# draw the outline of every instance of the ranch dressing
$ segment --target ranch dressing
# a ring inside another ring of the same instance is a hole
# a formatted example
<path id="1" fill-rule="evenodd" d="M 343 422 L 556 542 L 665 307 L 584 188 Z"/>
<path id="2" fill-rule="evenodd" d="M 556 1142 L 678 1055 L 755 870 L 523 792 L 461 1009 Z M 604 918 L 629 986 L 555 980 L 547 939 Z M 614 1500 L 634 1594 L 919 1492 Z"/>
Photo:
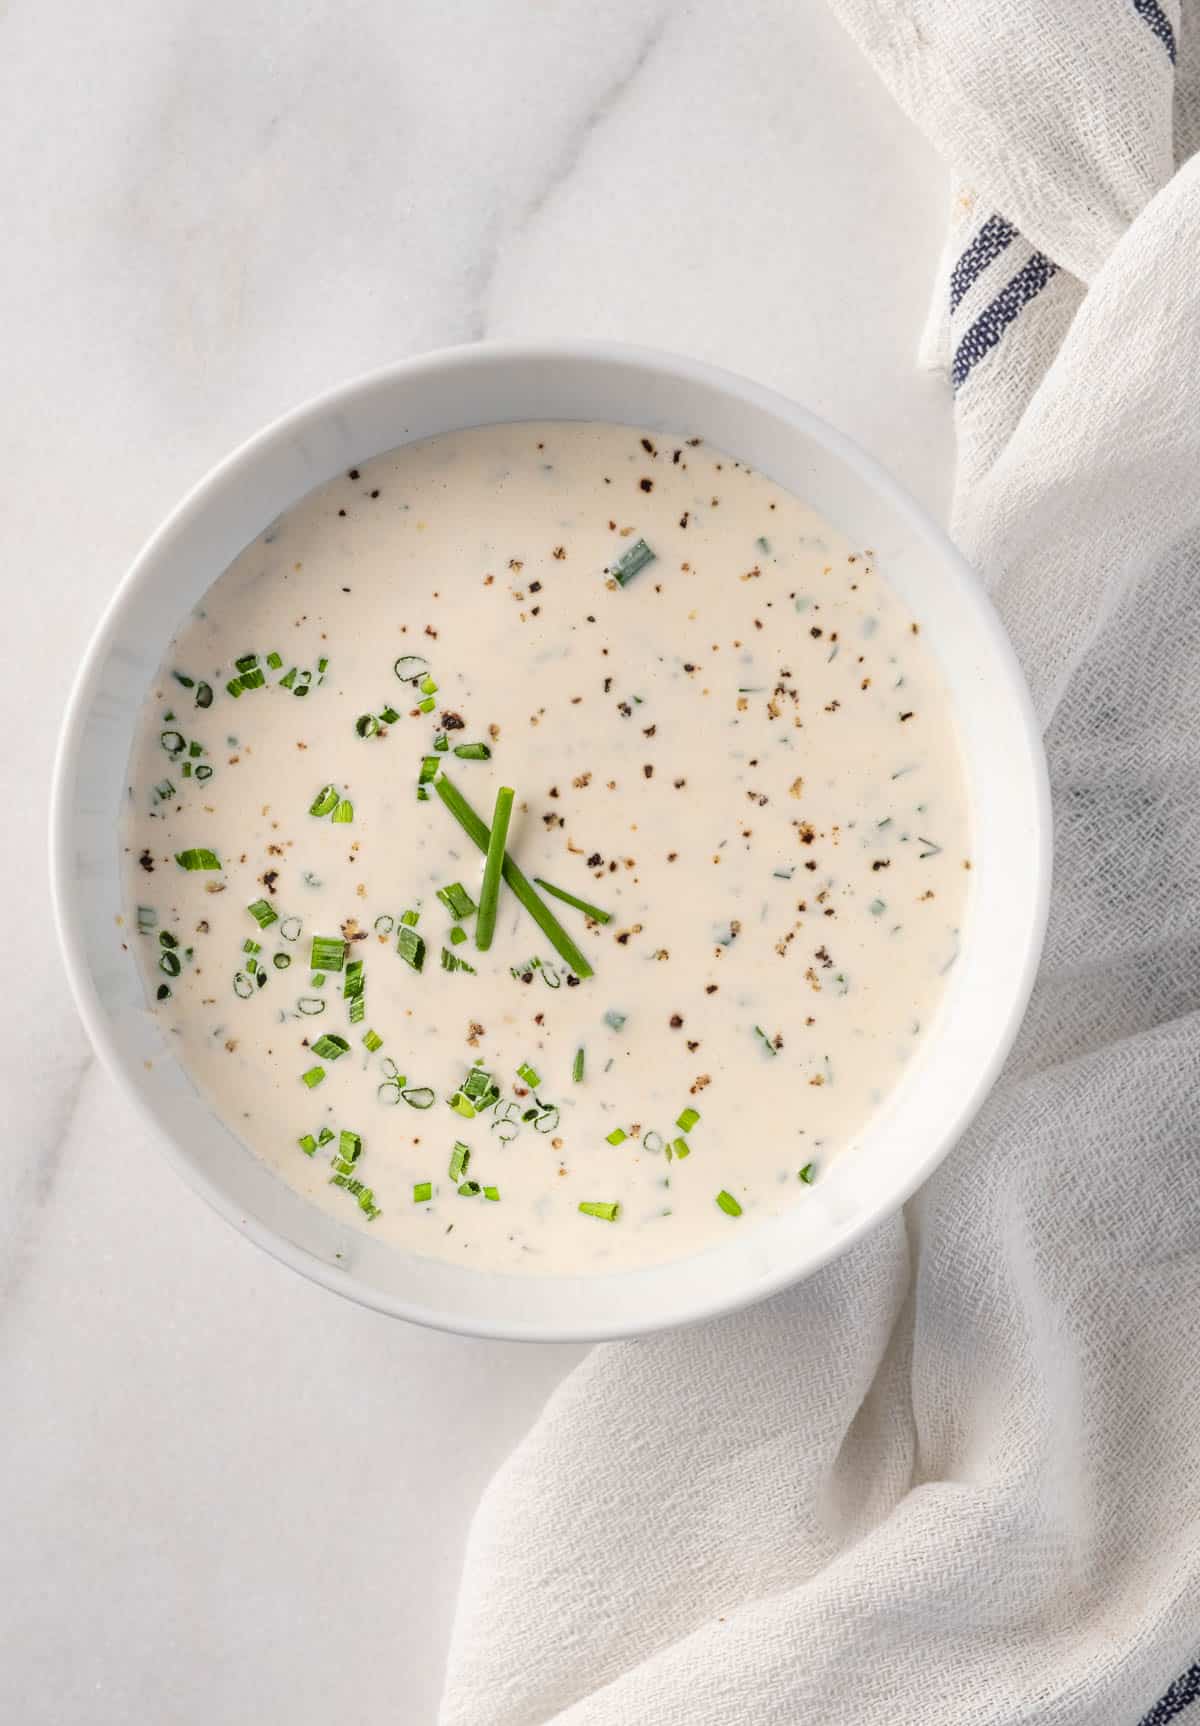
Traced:
<path id="1" fill-rule="evenodd" d="M 385 454 L 313 491 L 243 551 L 172 640 L 129 763 L 127 928 L 174 1052 L 217 1113 L 250 1149 L 317 1205 L 408 1250 L 480 1268 L 522 1272 L 602 1272 L 683 1257 L 800 1203 L 897 1082 L 932 1018 L 956 952 L 970 865 L 964 782 L 947 694 L 914 620 L 874 569 L 871 551 L 847 543 L 797 498 L 701 442 L 601 424 L 511 424 L 451 434 Z M 536 887 L 594 973 L 581 979 L 504 884 L 491 949 L 474 946 L 484 857 L 436 789 L 442 774 L 489 826 L 498 787 L 516 791 L 507 851 L 520 868 L 610 915 L 605 924 Z"/>

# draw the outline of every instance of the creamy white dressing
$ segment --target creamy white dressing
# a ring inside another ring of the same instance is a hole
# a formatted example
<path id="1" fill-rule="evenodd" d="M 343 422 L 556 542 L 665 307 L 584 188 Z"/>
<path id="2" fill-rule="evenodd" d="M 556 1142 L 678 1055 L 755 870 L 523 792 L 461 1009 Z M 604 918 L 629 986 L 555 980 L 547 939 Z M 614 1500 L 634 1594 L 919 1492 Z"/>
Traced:
<path id="1" fill-rule="evenodd" d="M 315 1204 L 405 1249 L 483 1268 L 536 1272 L 606 1271 L 682 1257 L 810 1197 L 810 1189 L 895 1085 L 934 1013 L 956 951 L 970 864 L 964 782 L 947 695 L 917 626 L 872 564 L 796 498 L 706 445 L 604 424 L 517 424 L 448 435 L 377 457 L 304 498 L 235 559 L 170 645 L 131 758 L 126 823 L 129 935 L 177 1057 L 230 1129 Z M 595 972 L 580 981 L 506 887 L 490 951 L 475 950 L 473 912 L 457 923 L 436 893 L 457 882 L 478 902 L 483 856 L 420 773 L 434 758 L 486 823 L 501 784 L 517 792 L 508 850 L 522 868 L 612 914 L 604 926 L 556 899 L 548 902 Z M 501 1101 L 479 1113 L 452 1101 L 474 1067 L 490 1075 Z M 312 972 L 312 938 L 331 937 L 362 970 Z M 419 973 L 396 949 L 406 910 L 426 948 Z M 654 555 L 622 587 L 608 572 L 642 540 Z M 176 856 L 205 848 L 221 867 L 186 870 Z M 579 1211 L 580 1203 L 620 1207 L 614 1221 Z M 396 676 L 427 666 L 435 691 Z M 486 744 L 490 759 L 456 757 L 462 744 Z M 335 809 L 309 813 L 327 786 Z"/>

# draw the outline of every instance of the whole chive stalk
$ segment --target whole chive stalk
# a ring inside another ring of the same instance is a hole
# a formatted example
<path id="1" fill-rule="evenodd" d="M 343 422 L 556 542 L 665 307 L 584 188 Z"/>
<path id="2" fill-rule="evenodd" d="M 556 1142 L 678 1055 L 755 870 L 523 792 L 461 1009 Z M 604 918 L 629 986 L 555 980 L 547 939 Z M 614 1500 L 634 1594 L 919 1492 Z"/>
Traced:
<path id="1" fill-rule="evenodd" d="M 581 1213 L 586 1215 L 611 1222 L 618 1221 L 620 1214 L 620 1202 L 609 1203 L 584 1201 L 579 1204 L 578 1208 Z"/>
<path id="2" fill-rule="evenodd" d="M 506 851 L 500 868 L 503 879 L 554 946 L 561 957 L 582 980 L 594 973 L 585 957 Z M 435 789 L 447 807 L 483 852 L 489 852 L 491 831 L 448 778 L 443 773 L 436 782 Z M 477 939 L 484 908 L 481 894 L 480 916 L 477 920 Z M 487 878 L 485 865 L 485 887 Z M 499 813 L 499 792 L 497 818 Z"/>
<path id="3" fill-rule="evenodd" d="M 328 971 L 341 972 L 345 961 L 346 942 L 339 938 L 314 936 L 311 943 L 310 964 L 314 971 Z"/>
<path id="4" fill-rule="evenodd" d="M 601 924 L 607 924 L 611 919 L 612 914 L 602 910 L 589 902 L 551 884 L 542 878 L 534 877 L 535 882 L 543 891 L 581 911 L 590 918 Z"/>
<path id="5" fill-rule="evenodd" d="M 716 1196 L 716 1202 L 719 1208 L 726 1214 L 732 1217 L 737 1217 L 743 1214 L 742 1207 L 736 1198 L 726 1190 L 722 1189 Z"/>
<path id="6" fill-rule="evenodd" d="M 327 784 L 318 791 L 309 808 L 309 815 L 316 817 L 322 817 L 332 814 L 339 802 L 339 794 L 337 788 L 332 784 Z"/>
<path id="7" fill-rule="evenodd" d="M 575 1054 L 572 1070 L 573 1083 L 580 1083 L 584 1080 L 585 1064 L 585 1048 L 579 1047 Z"/>
<path id="8" fill-rule="evenodd" d="M 495 929 L 506 844 L 515 794 L 511 787 L 501 787 L 497 793 L 494 806 L 492 826 L 487 840 L 485 866 L 475 936 L 477 950 L 484 951 L 490 948 Z"/>
<path id="9" fill-rule="evenodd" d="M 199 847 L 186 849 L 175 854 L 175 861 L 179 866 L 188 871 L 220 870 L 223 866 L 216 854 L 208 848 Z"/>
<path id="10" fill-rule="evenodd" d="M 476 910 L 475 902 L 462 884 L 455 882 L 437 890 L 437 896 L 456 921 L 462 920 Z"/>
<path id="11" fill-rule="evenodd" d="M 606 574 L 622 588 L 645 567 L 656 559 L 656 555 L 644 539 L 639 538 L 617 561 L 608 567 Z"/>

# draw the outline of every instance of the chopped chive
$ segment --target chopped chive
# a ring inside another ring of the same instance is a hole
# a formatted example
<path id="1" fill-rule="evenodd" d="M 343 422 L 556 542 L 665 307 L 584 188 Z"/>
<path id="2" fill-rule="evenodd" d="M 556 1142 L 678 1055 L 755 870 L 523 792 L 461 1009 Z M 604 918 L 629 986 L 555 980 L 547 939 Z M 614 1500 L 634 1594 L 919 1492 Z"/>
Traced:
<path id="1" fill-rule="evenodd" d="M 716 1202 L 719 1208 L 726 1214 L 732 1217 L 742 1216 L 742 1207 L 736 1198 L 726 1190 L 722 1189 L 716 1196 Z"/>
<path id="2" fill-rule="evenodd" d="M 315 1088 L 321 1084 L 326 1076 L 324 1068 L 319 1065 L 315 1065 L 300 1076 L 303 1082 L 309 1089 Z"/>
<path id="3" fill-rule="evenodd" d="M 344 975 L 343 998 L 352 999 L 362 994 L 365 986 L 364 962 L 360 960 L 349 960 L 345 966 Z"/>
<path id="4" fill-rule="evenodd" d="M 339 1138 L 339 1147 L 338 1154 L 341 1159 L 351 1164 L 357 1162 L 362 1153 L 362 1140 L 360 1135 L 346 1130 L 341 1130 Z"/>
<path id="5" fill-rule="evenodd" d="M 322 678 L 328 667 L 329 661 L 327 657 L 318 658 L 317 669 Z"/>
<path id="6" fill-rule="evenodd" d="M 670 1147 L 677 1159 L 682 1160 L 690 1155 L 690 1147 L 684 1137 L 677 1137 L 672 1143 Z"/>
<path id="7" fill-rule="evenodd" d="M 417 655 L 403 655 L 394 662 L 394 672 L 399 680 L 415 682 L 430 671 L 429 661 Z"/>
<path id="8" fill-rule="evenodd" d="M 579 910 L 598 923 L 607 924 L 611 919 L 611 914 L 574 895 L 567 891 L 554 886 L 542 878 L 534 877 L 535 883 L 544 891 Z"/>
<path id="9" fill-rule="evenodd" d="M 242 951 L 249 954 L 256 954 L 261 952 L 261 944 L 247 937 L 243 942 L 242 947 Z"/>
<path id="10" fill-rule="evenodd" d="M 418 924 L 420 913 L 419 909 L 408 909 L 401 914 L 400 923 L 405 926 L 414 927 Z"/>
<path id="11" fill-rule="evenodd" d="M 282 658 L 277 651 L 272 651 L 267 655 L 266 662 L 269 668 L 277 670 L 282 666 L 283 662 Z"/>
<path id="12" fill-rule="evenodd" d="M 460 1090 L 456 1092 L 449 1100 L 449 1107 L 465 1119 L 474 1119 L 478 1112 L 473 1101 Z"/>
<path id="13" fill-rule="evenodd" d="M 315 1016 L 324 1012 L 326 1003 L 318 996 L 303 996 L 298 999 L 297 1004 L 298 1011 L 305 1016 Z"/>
<path id="14" fill-rule="evenodd" d="M 339 800 L 339 795 L 336 787 L 332 784 L 327 784 L 318 791 L 310 806 L 309 814 L 316 817 L 322 817 L 332 814 L 337 807 Z"/>
<path id="15" fill-rule="evenodd" d="M 159 801 L 167 801 L 176 794 L 176 789 L 170 780 L 164 779 L 154 787 L 155 798 Z"/>
<path id="16" fill-rule="evenodd" d="M 213 698 L 213 691 L 211 685 L 205 681 L 201 681 L 196 684 L 194 701 L 197 708 L 206 709 L 211 706 Z"/>
<path id="17" fill-rule="evenodd" d="M 541 1083 L 540 1074 L 528 1063 L 523 1061 L 517 1070 L 518 1076 L 535 1091 Z"/>
<path id="18" fill-rule="evenodd" d="M 617 1146 L 626 1140 L 628 1135 L 623 1128 L 616 1127 L 609 1134 L 605 1135 L 606 1142 L 613 1146 Z"/>
<path id="19" fill-rule="evenodd" d="M 420 679 L 419 686 L 421 693 L 425 695 L 432 695 L 438 692 L 438 684 L 431 674 L 427 674 Z"/>
<path id="20" fill-rule="evenodd" d="M 472 975 L 477 974 L 475 968 L 470 963 L 451 952 L 449 948 L 442 946 L 440 954 L 441 967 L 444 971 L 451 972 L 462 971 Z"/>
<path id="21" fill-rule="evenodd" d="M 435 777 L 440 765 L 437 755 L 424 755 L 422 759 L 418 779 L 418 786 L 428 785 Z"/>
<path id="22" fill-rule="evenodd" d="M 188 746 L 188 754 L 194 760 L 204 753 L 202 745 L 198 741 L 192 740 Z"/>
<path id="23" fill-rule="evenodd" d="M 584 1201 L 579 1204 L 578 1209 L 583 1214 L 603 1220 L 614 1222 L 619 1219 L 621 1206 L 619 1202 L 605 1203 Z"/>
<path id="24" fill-rule="evenodd" d="M 486 1095 L 492 1089 L 492 1076 L 489 1071 L 478 1067 L 472 1067 L 460 1088 L 462 1093 L 473 1101 L 477 1101 Z"/>
<path id="25" fill-rule="evenodd" d="M 386 936 L 391 933 L 395 927 L 395 920 L 390 914 L 383 914 L 375 919 L 374 927 L 375 933 Z"/>
<path id="26" fill-rule="evenodd" d="M 189 871 L 220 870 L 222 865 L 219 859 L 213 851 L 207 848 L 201 847 L 187 849 L 175 854 L 175 860 L 179 866 Z"/>
<path id="27" fill-rule="evenodd" d="M 470 1147 L 461 1141 L 456 1141 L 454 1146 L 449 1165 L 449 1178 L 457 1183 L 466 1173 L 469 1166 L 471 1155 Z"/>
<path id="28" fill-rule="evenodd" d="M 608 567 L 606 573 L 622 588 L 647 565 L 655 560 L 656 555 L 644 539 L 639 538 L 617 561 Z"/>
<path id="29" fill-rule="evenodd" d="M 643 1149 L 651 1154 L 658 1154 L 667 1149 L 666 1142 L 661 1134 L 651 1129 L 642 1135 L 642 1141 Z"/>
<path id="30" fill-rule="evenodd" d="M 250 652 L 235 659 L 235 668 L 239 673 L 249 671 L 258 664 L 258 655 L 254 652 Z"/>
<path id="31" fill-rule="evenodd" d="M 311 943 L 310 964 L 314 971 L 325 971 L 342 972 L 347 944 L 341 938 L 314 936 Z"/>
<path id="32" fill-rule="evenodd" d="M 886 903 L 882 899 L 876 898 L 870 904 L 868 908 L 872 915 L 877 917 L 882 915 L 887 909 Z"/>
<path id="33" fill-rule="evenodd" d="M 287 969 L 291 963 L 291 956 L 287 953 L 283 951 L 278 951 L 273 956 L 273 964 L 276 969 L 281 970 Z"/>
<path id="34" fill-rule="evenodd" d="M 251 977 L 245 972 L 239 971 L 234 975 L 233 984 L 234 993 L 241 999 L 248 999 L 254 994 L 254 985 Z"/>
<path id="35" fill-rule="evenodd" d="M 200 764 L 195 767 L 194 774 L 195 778 L 202 781 L 212 777 L 213 773 L 213 768 L 207 764 Z"/>
<path id="36" fill-rule="evenodd" d="M 467 760 L 487 760 L 491 758 L 491 749 L 485 742 L 469 742 L 455 746 L 453 753 L 457 758 Z"/>
<path id="37" fill-rule="evenodd" d="M 280 919 L 277 913 L 268 901 L 260 898 L 247 906 L 247 910 L 257 923 L 260 929 L 265 929 Z"/>
<path id="38" fill-rule="evenodd" d="M 505 881 L 562 957 L 581 979 L 592 976 L 592 968 L 583 954 L 535 891 L 509 854 L 505 851 L 501 871 Z M 479 847 L 486 852 L 489 848 L 490 830 L 444 773 L 436 782 L 435 789 L 447 807 Z M 483 907 L 481 902 L 480 917 L 477 921 L 477 942 Z"/>
<path id="39" fill-rule="evenodd" d="M 756 548 L 766 555 L 770 554 L 770 546 L 769 542 L 765 536 L 758 536 L 755 542 Z"/>
<path id="40" fill-rule="evenodd" d="M 685 1133 L 691 1131 L 701 1119 L 700 1113 L 691 1106 L 687 1106 L 681 1112 L 675 1124 Z"/>
<path id="41" fill-rule="evenodd" d="M 420 972 L 423 968 L 426 949 L 424 938 L 410 925 L 402 922 L 397 938 L 396 951 L 415 971 Z"/>
<path id="42" fill-rule="evenodd" d="M 296 679 L 297 673 L 297 668 L 293 666 L 289 670 L 280 681 L 280 686 L 285 688 L 292 689 Z"/>
<path id="43" fill-rule="evenodd" d="M 182 963 L 177 953 L 169 949 L 165 949 L 159 955 L 159 967 L 167 976 L 176 977 L 181 973 Z"/>
<path id="44" fill-rule="evenodd" d="M 164 930 L 159 933 L 158 939 L 160 947 L 171 948 L 177 948 L 179 944 L 178 940 L 170 931 Z"/>
<path id="45" fill-rule="evenodd" d="M 435 1100 L 435 1094 L 431 1087 L 412 1087 L 402 1089 L 401 1093 L 405 1102 L 410 1106 L 420 1110 L 430 1109 Z"/>
<path id="46" fill-rule="evenodd" d="M 317 1140 L 310 1134 L 304 1134 L 299 1138 L 297 1142 L 302 1151 L 307 1155 L 311 1157 L 315 1155 L 317 1148 Z"/>
<path id="47" fill-rule="evenodd" d="M 349 799 L 341 799 L 338 803 L 331 818 L 332 822 L 336 824 L 348 824 L 353 822 L 354 815 L 353 804 Z"/>
<path id="48" fill-rule="evenodd" d="M 941 854 L 943 848 L 936 843 L 922 836 L 918 835 L 919 842 L 929 848 L 918 854 L 921 860 Z"/>
<path id="49" fill-rule="evenodd" d="M 348 1043 L 340 1034 L 324 1034 L 312 1044 L 312 1053 L 323 1059 L 335 1061 L 350 1048 Z"/>
<path id="50" fill-rule="evenodd" d="M 194 679 L 185 674 L 175 670 L 172 675 L 176 681 L 186 688 L 190 688 L 194 686 Z"/>
<path id="51" fill-rule="evenodd" d="M 443 732 L 436 735 L 434 740 L 433 747 L 436 752 L 441 753 L 445 753 L 449 747 L 447 734 Z"/>
<path id="52" fill-rule="evenodd" d="M 331 1183 L 350 1192 L 356 1199 L 359 1207 L 370 1220 L 374 1220 L 381 1212 L 375 1201 L 375 1196 L 372 1190 L 356 1178 L 337 1171 L 331 1178 Z"/>
<path id="53" fill-rule="evenodd" d="M 449 939 L 452 945 L 458 945 L 467 941 L 468 937 L 461 924 L 456 924 L 450 931 Z"/>
<path id="54" fill-rule="evenodd" d="M 239 698 L 243 689 L 243 684 L 241 679 L 236 676 L 228 680 L 225 687 L 228 693 L 235 699 Z"/>
<path id="55" fill-rule="evenodd" d="M 390 725 L 395 723 L 400 719 L 400 714 L 389 704 L 382 709 L 378 717 L 381 724 Z"/>
<path id="56" fill-rule="evenodd" d="M 379 722 L 374 715 L 368 713 L 359 716 L 355 722 L 355 732 L 359 738 L 367 738 L 377 733 L 379 729 Z"/>
<path id="57" fill-rule="evenodd" d="M 383 1040 L 373 1029 L 368 1029 L 364 1034 L 362 1040 L 364 1045 L 369 1052 L 375 1052 L 382 1046 Z"/>
<path id="58" fill-rule="evenodd" d="M 189 761 L 184 761 L 181 771 L 181 776 L 186 779 L 192 777 L 193 773 L 192 763 Z"/>
<path id="59" fill-rule="evenodd" d="M 427 1181 L 415 1183 L 413 1187 L 413 1204 L 428 1203 L 432 1198 L 432 1183 Z"/>
<path id="60" fill-rule="evenodd" d="M 313 988 L 322 988 L 327 980 L 325 972 L 313 972 L 310 976 L 310 986 Z"/>
<path id="61" fill-rule="evenodd" d="M 475 902 L 462 884 L 457 881 L 438 890 L 437 897 L 446 907 L 456 921 L 469 916 L 476 908 Z"/>
<path id="62" fill-rule="evenodd" d="M 483 1189 L 483 1195 L 486 1200 L 495 1202 L 500 1200 L 500 1193 L 498 1188 L 494 1186 L 485 1186 Z"/>
<path id="63" fill-rule="evenodd" d="M 815 1178 L 815 1164 L 809 1161 L 799 1172 L 798 1179 L 805 1184 L 812 1184 Z"/>
<path id="64" fill-rule="evenodd" d="M 761 1042 L 765 1051 L 773 1057 L 777 1056 L 778 1050 L 775 1044 L 760 1026 L 754 1025 L 753 1030 L 754 1034 Z"/>
<path id="65" fill-rule="evenodd" d="M 583 1082 L 585 1067 L 585 1049 L 581 1046 L 575 1053 L 572 1070 L 573 1082 L 578 1083 Z"/>
<path id="66" fill-rule="evenodd" d="M 153 907 L 138 905 L 136 913 L 137 931 L 144 934 L 150 932 L 157 926 L 158 918 L 157 910 Z"/>
<path id="67" fill-rule="evenodd" d="M 303 927 L 301 918 L 292 916 L 283 918 L 280 923 L 279 934 L 283 939 L 294 942 L 298 939 Z"/>
<path id="68" fill-rule="evenodd" d="M 432 696 L 426 696 L 417 703 L 418 710 L 425 715 L 435 710 L 436 705 L 436 699 Z"/>
<path id="69" fill-rule="evenodd" d="M 467 1180 L 458 1187 L 459 1196 L 478 1196 L 482 1190 L 480 1184 L 473 1180 Z"/>
<path id="70" fill-rule="evenodd" d="M 611 1008 L 604 1015 L 604 1023 L 615 1031 L 620 1031 L 627 1022 L 627 1015 Z"/>
<path id="71" fill-rule="evenodd" d="M 167 984 L 164 983 L 159 985 L 156 991 L 156 1001 L 162 1001 L 171 998 L 171 990 Z"/>

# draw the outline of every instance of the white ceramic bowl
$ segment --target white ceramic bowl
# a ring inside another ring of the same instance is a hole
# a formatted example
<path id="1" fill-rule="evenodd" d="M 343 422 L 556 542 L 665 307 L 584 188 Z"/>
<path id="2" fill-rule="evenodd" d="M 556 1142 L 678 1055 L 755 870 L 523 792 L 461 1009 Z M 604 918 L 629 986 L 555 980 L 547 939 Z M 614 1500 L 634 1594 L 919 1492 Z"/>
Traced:
<path id="1" fill-rule="evenodd" d="M 110 1070 L 152 1124 L 176 1168 L 227 1220 L 283 1261 L 330 1288 L 389 1313 L 436 1326 L 495 1337 L 580 1340 L 632 1335 L 729 1311 L 790 1284 L 830 1260 L 900 1205 L 941 1160 L 981 1103 L 1014 1037 L 1030 991 L 1043 934 L 1050 875 L 1049 797 L 1038 730 L 1013 652 L 973 573 L 938 527 L 862 451 L 801 408 L 757 385 L 689 360 L 609 344 L 548 347 L 473 346 L 402 363 L 331 392 L 259 433 L 202 481 L 147 545 L 107 609 L 77 678 L 60 743 L 52 800 L 52 886 L 65 961 L 85 1025 Z M 386 1245 L 312 1207 L 245 1149 L 198 1098 L 144 1005 L 141 983 L 113 918 L 121 907 L 117 821 L 139 709 L 173 632 L 215 578 L 264 525 L 314 487 L 363 459 L 416 439 L 484 423 L 528 419 L 604 420 L 705 437 L 800 496 L 877 557 L 879 568 L 918 618 L 949 683 L 969 775 L 975 873 L 960 953 L 938 1019 L 907 1076 L 884 1110 L 787 1214 L 738 1232 L 707 1252 L 666 1266 L 581 1278 L 501 1275 L 423 1259 Z"/>

